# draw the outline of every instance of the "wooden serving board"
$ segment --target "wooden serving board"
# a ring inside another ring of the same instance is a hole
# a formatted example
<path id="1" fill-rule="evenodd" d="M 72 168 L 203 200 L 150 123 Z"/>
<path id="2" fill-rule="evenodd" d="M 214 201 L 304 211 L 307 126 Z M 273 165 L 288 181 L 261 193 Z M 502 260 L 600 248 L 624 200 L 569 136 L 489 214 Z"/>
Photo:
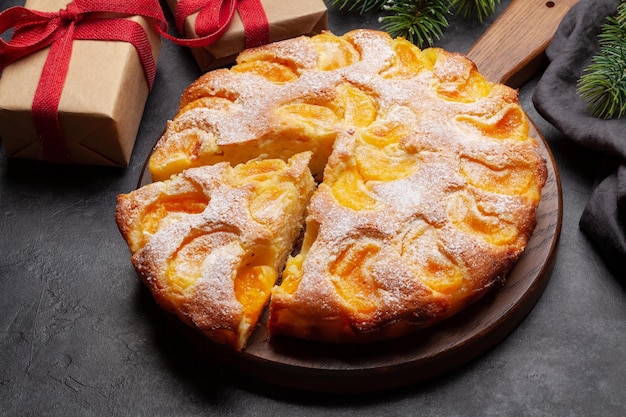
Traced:
<path id="1" fill-rule="evenodd" d="M 490 81 L 502 83 L 517 89 L 541 69 L 545 61 L 545 51 L 564 16 L 580 0 L 514 0 L 490 27 L 484 33 L 467 54 L 477 66 L 480 73 Z"/>
<path id="2" fill-rule="evenodd" d="M 545 141 L 532 122 L 530 134 L 538 139 L 542 153 L 547 162 L 548 176 L 537 212 L 537 226 L 523 255 L 508 274 L 505 284 L 457 315 L 437 325 L 400 339 L 359 345 L 332 345 L 269 335 L 265 327 L 267 316 L 263 318 L 243 352 L 236 352 L 208 341 L 198 333 L 174 319 L 180 331 L 192 340 L 201 351 L 217 362 L 242 375 L 290 389 L 338 393 L 359 393 L 389 389 L 427 380 L 453 370 L 486 352 L 508 335 L 529 313 L 547 285 L 555 258 L 562 220 L 562 201 L 560 181 L 554 159 Z M 519 86 L 537 71 L 543 53 L 563 16 L 577 1 L 514 0 L 493 25 L 484 34 L 468 54 L 488 79 Z M 145 167 L 139 185 L 149 182 L 149 173 Z"/>

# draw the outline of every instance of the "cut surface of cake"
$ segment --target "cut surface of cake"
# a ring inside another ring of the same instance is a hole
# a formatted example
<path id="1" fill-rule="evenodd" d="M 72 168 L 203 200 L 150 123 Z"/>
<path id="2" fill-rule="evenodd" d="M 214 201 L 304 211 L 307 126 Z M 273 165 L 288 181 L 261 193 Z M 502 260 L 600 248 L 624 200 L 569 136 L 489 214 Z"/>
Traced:
<path id="1" fill-rule="evenodd" d="M 239 351 L 243 348 L 266 304 L 271 291 L 302 228 L 306 204 L 315 185 L 308 167 L 310 155 L 302 152 L 285 161 L 274 159 L 257 159 L 232 167 L 226 163 L 190 169 L 165 181 L 152 183 L 130 193 L 119 196 L 116 217 L 117 224 L 131 251 L 133 264 L 159 304 L 218 343 L 224 343 Z"/>
<path id="2" fill-rule="evenodd" d="M 472 62 L 463 55 L 436 48 L 421 50 L 404 39 L 393 39 L 381 31 L 356 30 L 339 37 L 328 32 L 312 37 L 302 37 L 243 51 L 234 67 L 204 74 L 184 92 L 177 114 L 167 125 L 150 158 L 149 169 L 154 181 L 189 177 L 198 167 L 246 164 L 264 154 L 273 160 L 288 160 L 297 154 L 310 154 L 309 169 L 319 184 L 313 194 L 303 194 L 301 204 L 307 205 L 306 228 L 301 249 L 288 258 L 284 271 L 280 262 L 270 265 L 279 277 L 277 285 L 263 291 L 270 295 L 268 328 L 270 333 L 331 342 L 362 342 L 399 337 L 452 316 L 500 284 L 524 250 L 536 224 L 536 211 L 547 176 L 546 162 L 540 154 L 537 140 L 528 136 L 529 126 L 514 89 L 485 80 Z M 129 241 L 135 266 L 147 282 L 149 258 L 132 246 L 146 234 L 172 240 L 162 230 L 139 233 Z M 192 306 L 209 311 L 196 316 L 226 317 L 224 307 L 203 299 Z M 249 248 L 227 240 L 230 232 L 220 229 L 222 247 L 234 244 L 242 257 L 250 259 Z M 221 268 L 231 264 L 232 249 L 210 254 Z M 185 265 L 185 273 L 193 277 L 206 267 L 208 260 Z M 177 213 L 161 221 L 174 231 L 184 227 Z M 179 203 L 195 211 L 201 208 L 195 200 Z M 158 285 L 152 287 L 157 294 L 169 292 Z M 230 209 L 222 214 L 228 219 L 235 217 Z M 128 212 L 128 206 L 119 206 L 118 213 Z M 208 327 L 194 319 L 200 329 Z M 232 285 L 225 280 L 215 285 Z"/>

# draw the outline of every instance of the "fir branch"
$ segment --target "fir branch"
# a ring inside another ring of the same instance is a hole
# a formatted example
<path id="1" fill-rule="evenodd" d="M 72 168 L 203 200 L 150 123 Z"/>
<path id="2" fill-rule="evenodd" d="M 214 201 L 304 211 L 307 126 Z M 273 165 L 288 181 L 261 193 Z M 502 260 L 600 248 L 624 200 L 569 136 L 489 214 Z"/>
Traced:
<path id="1" fill-rule="evenodd" d="M 626 2 L 623 0 L 618 7 L 615 16 L 608 16 L 606 19 L 606 23 L 602 26 L 600 34 L 598 36 L 599 45 L 602 47 L 622 42 L 626 37 Z"/>
<path id="2" fill-rule="evenodd" d="M 608 16 L 597 38 L 601 49 L 592 57 L 591 62 L 584 70 L 578 81 L 577 90 L 579 95 L 585 102 L 588 110 L 596 117 L 604 119 L 621 118 L 626 112 L 626 2 L 622 1 L 618 8 L 615 16 Z"/>
<path id="3" fill-rule="evenodd" d="M 477 18 L 480 23 L 487 17 L 493 14 L 497 5 L 501 0 L 452 0 L 451 5 L 451 9 L 455 11 L 455 14 L 461 15 L 465 18 Z"/>
<path id="4" fill-rule="evenodd" d="M 447 17 L 452 14 L 459 14 L 469 18 L 476 18 L 480 21 L 495 12 L 495 7 L 501 0 L 328 0 L 329 4 L 340 9 L 347 9 L 351 11 L 356 11 L 362 14 L 371 11 L 387 12 L 380 19 L 382 25 L 381 29 L 385 30 L 393 37 L 401 36 L 421 47 L 432 44 L 443 36 L 444 31 L 449 25 Z"/>
<path id="5" fill-rule="evenodd" d="M 383 7 L 387 0 L 330 0 L 331 6 L 336 7 L 340 9 L 347 9 L 351 11 L 356 10 L 362 14 L 367 12 L 371 10 L 382 10 Z"/>
<path id="6" fill-rule="evenodd" d="M 602 53 L 593 57 L 592 62 L 586 69 L 578 84 L 578 93 L 587 105 L 587 109 L 596 117 L 604 119 L 621 118 L 626 112 L 626 51 L 625 46 L 612 47 L 607 47 Z"/>
<path id="7" fill-rule="evenodd" d="M 382 25 L 381 29 L 385 30 L 393 37 L 403 37 L 420 47 L 427 45 L 431 45 L 442 36 L 444 29 L 449 25 L 446 16 L 451 14 L 446 1 L 427 0 L 420 1 L 404 0 L 397 0 L 392 2 L 388 2 L 384 9 L 391 13 L 380 18 Z"/>

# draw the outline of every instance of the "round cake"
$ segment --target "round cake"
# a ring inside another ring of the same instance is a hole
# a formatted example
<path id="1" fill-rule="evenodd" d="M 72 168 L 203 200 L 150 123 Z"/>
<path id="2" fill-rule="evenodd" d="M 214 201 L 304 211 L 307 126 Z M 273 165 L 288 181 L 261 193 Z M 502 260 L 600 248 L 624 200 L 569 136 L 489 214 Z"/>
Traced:
<path id="1" fill-rule="evenodd" d="M 209 188 L 205 192 L 206 205 L 185 211 L 185 198 L 170 211 L 165 204 L 150 203 L 162 210 L 157 217 L 150 207 L 134 218 L 138 234 L 129 232 L 127 213 L 142 202 L 128 204 L 142 189 L 120 197 L 116 218 L 133 254 L 133 263 L 159 303 L 214 340 L 242 349 L 265 304 L 269 303 L 268 331 L 273 334 L 338 343 L 393 339 L 450 317 L 501 283 L 524 250 L 536 224 L 535 213 L 548 172 L 536 140 L 528 136 L 529 126 L 514 89 L 485 80 L 467 57 L 435 48 L 421 50 L 404 39 L 392 39 L 382 31 L 356 30 L 339 37 L 329 33 L 287 40 L 242 52 L 233 68 L 213 71 L 202 76 L 184 92 L 178 111 L 154 149 L 148 165 L 155 184 L 172 184 L 194 172 L 216 166 L 257 174 L 238 175 L 238 188 L 272 190 L 273 198 L 242 199 L 239 191 L 219 195 L 242 204 L 241 216 L 225 213 L 228 219 L 249 217 L 258 224 L 256 212 L 272 212 L 289 221 L 289 226 L 271 231 L 282 244 L 272 246 L 272 262 L 252 262 L 272 269 L 258 297 L 234 297 L 228 310 L 213 296 L 219 286 L 221 293 L 234 292 L 247 262 L 226 262 L 233 258 L 231 240 L 207 239 L 205 244 L 186 249 L 203 222 L 220 220 L 204 213 L 217 213 Z M 254 304 L 256 318 L 247 320 L 246 331 L 233 331 L 242 321 L 229 312 L 234 304 Z M 285 204 L 282 183 L 311 183 L 316 185 L 301 187 L 299 203 Z M 244 167 L 263 163 L 278 167 L 279 161 L 288 166 L 266 172 L 263 180 L 274 181 L 270 188 L 259 185 L 258 169 Z M 183 271 L 188 274 L 185 289 L 169 292 Z M 253 259 L 251 245 L 237 244 L 242 259 Z M 229 232 L 242 237 L 254 226 L 231 226 Z M 218 251 L 225 260 L 218 275 L 211 266 Z M 298 175 L 279 174 L 293 164 L 300 166 Z M 238 343 L 230 343 L 216 334 L 234 333 Z M 306 231 L 299 245 L 294 237 L 304 223 Z M 174 231 L 182 236 L 174 243 L 166 237 Z M 136 259 L 154 258 L 149 268 Z M 172 198 L 166 192 L 155 200 Z"/>

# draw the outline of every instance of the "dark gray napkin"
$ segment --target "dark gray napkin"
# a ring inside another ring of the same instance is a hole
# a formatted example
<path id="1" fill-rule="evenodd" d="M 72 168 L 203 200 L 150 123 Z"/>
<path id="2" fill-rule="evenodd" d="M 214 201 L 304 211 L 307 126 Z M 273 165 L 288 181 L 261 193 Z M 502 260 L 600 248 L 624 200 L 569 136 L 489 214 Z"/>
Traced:
<path id="1" fill-rule="evenodd" d="M 620 276 L 625 276 L 626 264 L 626 118 L 609 120 L 604 120 L 593 117 L 586 109 L 585 104 L 577 94 L 577 82 L 591 58 L 598 51 L 597 36 L 607 16 L 615 14 L 619 0 L 582 0 L 570 10 L 561 23 L 546 53 L 550 63 L 540 80 L 533 96 L 533 104 L 539 113 L 561 131 L 565 136 L 583 146 L 604 153 L 611 162 L 604 167 L 605 174 L 600 178 L 580 219 L 580 227 L 589 237 L 599 252 L 610 266 L 622 272 Z"/>

